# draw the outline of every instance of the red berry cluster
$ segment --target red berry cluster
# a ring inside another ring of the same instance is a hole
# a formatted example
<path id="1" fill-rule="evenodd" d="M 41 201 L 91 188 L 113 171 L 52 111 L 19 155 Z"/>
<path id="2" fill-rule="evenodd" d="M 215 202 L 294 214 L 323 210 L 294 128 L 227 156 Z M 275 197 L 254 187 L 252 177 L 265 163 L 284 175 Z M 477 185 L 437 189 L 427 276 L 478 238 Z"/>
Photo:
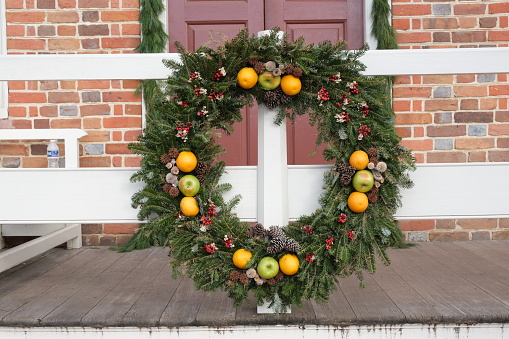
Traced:
<path id="1" fill-rule="evenodd" d="M 214 217 L 217 216 L 216 210 L 216 206 L 214 205 L 212 205 L 208 207 L 208 214 L 210 217 Z"/>
<path id="2" fill-rule="evenodd" d="M 337 102 L 337 104 L 339 107 L 347 105 L 351 102 L 350 101 L 346 95 L 344 94 L 342 94 L 341 97 L 341 101 Z"/>
<path id="3" fill-rule="evenodd" d="M 358 108 L 360 112 L 362 112 L 364 117 L 365 117 L 369 114 L 370 110 L 369 112 L 369 107 L 366 103 L 362 103 L 358 105 Z"/>
<path id="4" fill-rule="evenodd" d="M 202 79 L 200 73 L 198 72 L 194 72 L 189 75 L 190 80 L 201 79 Z"/>
<path id="5" fill-rule="evenodd" d="M 308 255 L 307 253 L 305 260 L 309 262 L 314 262 L 316 259 L 313 253 L 309 253 Z"/>
<path id="6" fill-rule="evenodd" d="M 341 81 L 341 80 L 340 76 L 336 75 L 333 75 L 329 77 L 329 81 L 333 82 L 337 82 Z"/>
<path id="7" fill-rule="evenodd" d="M 358 94 L 359 92 L 358 86 L 359 86 L 357 82 L 355 81 L 352 82 L 347 84 L 347 86 L 349 89 L 351 94 Z"/>
<path id="8" fill-rule="evenodd" d="M 224 246 L 228 248 L 230 248 L 234 247 L 233 241 L 233 237 L 225 235 L 223 241 L 224 239 Z"/>
<path id="9" fill-rule="evenodd" d="M 209 98 L 215 101 L 217 100 L 221 100 L 223 97 L 225 92 L 223 91 L 219 92 L 212 92 L 209 94 Z"/>
<path id="10" fill-rule="evenodd" d="M 343 213 L 338 217 L 337 222 L 341 223 L 345 223 L 347 220 L 347 215 L 344 213 Z"/>
<path id="11" fill-rule="evenodd" d="M 310 225 L 305 225 L 307 226 L 303 226 L 301 229 L 305 232 L 310 235 L 313 234 L 313 230 Z"/>
<path id="12" fill-rule="evenodd" d="M 186 124 L 182 125 L 178 125 L 176 128 L 177 132 L 176 136 L 183 139 L 185 141 L 187 141 L 188 137 L 188 134 L 193 126 L 191 122 L 186 122 Z"/>
<path id="13" fill-rule="evenodd" d="M 213 253 L 217 250 L 217 248 L 215 244 L 216 243 L 211 242 L 209 243 L 208 243 L 204 245 L 205 251 L 212 254 Z"/>
<path id="14" fill-rule="evenodd" d="M 328 250 L 330 250 L 331 249 L 334 242 L 334 238 L 331 236 L 327 236 L 329 237 L 325 240 L 326 246 L 325 248 Z"/>
<path id="15" fill-rule="evenodd" d="M 201 219 L 201 224 L 204 226 L 208 226 L 212 224 L 212 222 L 211 218 L 204 216 L 202 216 Z"/>
<path id="16" fill-rule="evenodd" d="M 188 107 L 190 105 L 189 102 L 185 101 L 177 101 L 177 105 L 178 104 L 185 108 L 186 107 Z"/>
<path id="17" fill-rule="evenodd" d="M 349 241 L 351 241 L 355 240 L 356 236 L 356 234 L 352 231 L 348 230 L 350 231 L 347 231 L 347 233 Z"/>
<path id="18" fill-rule="evenodd" d="M 325 101 L 331 100 L 330 99 L 330 94 L 325 87 L 323 87 L 319 90 L 318 95 L 318 100 Z"/>
<path id="19" fill-rule="evenodd" d="M 363 125 L 358 129 L 358 133 L 365 137 L 365 136 L 370 135 L 368 134 L 372 131 L 371 130 L 367 125 Z"/>

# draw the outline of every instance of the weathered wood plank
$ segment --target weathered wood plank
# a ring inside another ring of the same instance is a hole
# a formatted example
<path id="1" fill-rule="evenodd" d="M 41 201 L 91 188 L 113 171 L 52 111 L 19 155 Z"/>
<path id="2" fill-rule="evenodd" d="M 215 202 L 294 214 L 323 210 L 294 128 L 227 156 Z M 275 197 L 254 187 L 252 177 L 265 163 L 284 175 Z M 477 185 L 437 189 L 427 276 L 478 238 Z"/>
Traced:
<path id="1" fill-rule="evenodd" d="M 499 245 L 499 244 L 495 242 L 489 245 L 482 241 L 474 241 L 467 244 L 463 244 L 463 242 L 457 242 L 457 245 L 462 247 L 476 254 L 481 257 L 486 259 L 490 261 L 491 263 L 509 270 L 509 260 L 507 260 L 507 256 L 509 253 L 505 253 L 505 249 L 509 243 L 505 242 L 503 247 Z"/>
<path id="2" fill-rule="evenodd" d="M 312 299 L 311 303 L 315 312 L 317 324 L 343 324 L 355 322 L 356 316 L 344 294 L 344 291 L 338 288 L 330 297 L 329 301 L 325 303 L 319 303 L 313 300 Z"/>
<path id="3" fill-rule="evenodd" d="M 196 325 L 196 317 L 202 302 L 206 294 L 202 291 L 196 291 L 194 288 L 194 284 L 192 280 L 188 278 L 182 278 L 176 292 L 168 305 L 162 315 L 160 321 L 161 326 L 187 326 Z"/>
<path id="4" fill-rule="evenodd" d="M 162 260 L 161 257 L 166 255 L 152 248 L 143 250 L 143 254 L 130 262 L 133 268 L 130 272 L 120 279 L 112 275 L 108 275 L 107 279 L 115 280 L 119 283 L 103 298 L 95 306 L 82 320 L 84 324 L 89 324 L 114 326 L 118 326 L 122 325 L 122 319 L 136 301 L 152 282 L 157 274 L 167 262 Z"/>
<path id="5" fill-rule="evenodd" d="M 153 281 L 136 301 L 123 318 L 122 322 L 124 326 L 160 326 L 160 318 L 176 291 L 182 280 L 172 278 L 170 265 L 168 264 L 167 249 L 154 249 L 162 253 L 160 260 L 165 263 L 162 268 Z"/>
<path id="6" fill-rule="evenodd" d="M 46 252 L 10 269 L 0 273 L 0 279 L 2 283 L 0 286 L 0 297 L 4 295 L 7 291 L 12 290 L 13 287 L 19 287 L 22 285 L 27 283 L 43 274 L 58 265 L 67 260 L 71 257 L 80 253 L 80 250 L 64 250 L 56 248 Z"/>
<path id="7" fill-rule="evenodd" d="M 39 277 L 39 279 L 33 280 L 15 289 L 1 298 L 0 299 L 0 309 L 8 312 L 9 313 L 0 320 L 0 324 L 5 322 L 12 323 L 16 323 L 17 319 L 15 318 L 11 318 L 7 321 L 8 314 L 23 306 L 26 303 L 44 293 L 52 287 L 76 272 L 83 266 L 90 261 L 94 260 L 103 250 L 82 250 L 79 255 L 75 255 L 68 260 L 59 265 L 58 265 Z"/>
<path id="8" fill-rule="evenodd" d="M 365 288 L 360 288 L 357 277 L 351 276 L 342 280 L 340 286 L 348 302 L 356 316 L 356 323 L 401 323 L 404 319 L 404 315 L 402 312 L 380 287 L 370 274 L 366 274 L 364 278 Z"/>
<path id="9" fill-rule="evenodd" d="M 456 244 L 449 244 L 445 245 L 438 243 L 433 246 L 427 246 L 426 250 L 434 252 L 430 255 L 449 269 L 467 280 L 478 288 L 482 290 L 496 298 L 504 304 L 506 308 L 502 314 L 507 314 L 509 310 L 509 282 L 507 278 L 509 275 L 509 270 L 505 269 L 486 260 Z"/>
<path id="10" fill-rule="evenodd" d="M 16 319 L 21 326 L 37 326 L 44 322 L 44 317 L 50 313 L 78 291 L 89 283 L 97 274 L 111 265 L 114 261 L 112 257 L 108 255 L 108 251 L 104 248 L 102 249 L 89 249 L 89 251 L 97 251 L 98 255 L 73 274 L 66 277 L 66 279 L 60 281 L 52 287 L 48 289 L 43 293 L 32 299 L 6 317 L 5 320 Z"/>
<path id="11" fill-rule="evenodd" d="M 228 293 L 220 291 L 209 294 L 205 294 L 196 317 L 196 325 L 201 326 L 231 326 L 235 325 L 235 315 L 236 311 L 232 302 L 228 297 Z"/>
<path id="12" fill-rule="evenodd" d="M 427 322 L 431 320 L 439 321 L 441 315 L 409 284 L 402 278 L 394 268 L 380 265 L 377 271 L 372 277 L 392 301 L 402 312 L 406 321 L 418 323 Z M 400 249 L 398 250 L 389 250 L 389 255 L 391 258 L 395 256 L 405 256 L 406 249 Z"/>
<path id="13" fill-rule="evenodd" d="M 437 321 L 454 322 L 455 320 L 464 318 L 465 314 L 454 305 L 454 296 L 452 298 L 449 290 L 452 289 L 447 283 L 443 284 L 438 283 L 433 273 L 424 272 L 422 268 L 415 264 L 411 259 L 417 256 L 422 256 L 422 252 L 415 248 L 405 249 L 404 255 L 396 255 L 391 257 L 391 268 L 400 275 L 404 281 L 415 289 L 417 293 L 431 305 L 439 315 Z M 423 313 L 422 317 L 425 319 L 428 315 Z M 433 318 L 438 317 L 434 311 Z"/>
<path id="14" fill-rule="evenodd" d="M 78 291 L 44 318 L 44 325 L 53 326 L 80 326 L 85 323 L 90 323 L 83 320 L 87 314 L 109 293 L 117 286 L 122 279 L 126 276 L 147 256 L 148 252 L 144 251 L 129 252 L 124 254 L 106 250 L 102 255 L 113 258 L 112 264 L 97 272 L 90 272 L 94 277 L 88 284 L 84 286 Z"/>
<path id="15" fill-rule="evenodd" d="M 469 321 L 474 321 L 499 320 L 501 315 L 507 314 L 507 307 L 494 297 L 472 284 L 467 280 L 439 262 L 429 255 L 432 250 L 425 250 L 434 244 L 424 244 L 424 246 L 418 246 L 408 251 L 415 251 L 417 255 L 410 257 L 410 260 L 420 267 L 424 274 L 430 274 L 435 280 L 438 288 L 444 289 L 444 286 L 450 286 L 454 288 L 448 288 L 448 299 L 453 307 L 455 307 L 464 314 L 461 318 L 455 320 L 469 319 Z"/>

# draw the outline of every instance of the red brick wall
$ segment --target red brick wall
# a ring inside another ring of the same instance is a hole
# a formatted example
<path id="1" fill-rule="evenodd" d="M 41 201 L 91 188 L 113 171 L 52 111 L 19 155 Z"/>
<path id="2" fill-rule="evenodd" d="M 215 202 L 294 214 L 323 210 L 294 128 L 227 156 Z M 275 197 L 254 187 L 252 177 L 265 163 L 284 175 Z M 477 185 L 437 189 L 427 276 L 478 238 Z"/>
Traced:
<path id="1" fill-rule="evenodd" d="M 470 75 L 402 76 L 397 79 L 393 93 L 398 133 L 404 138 L 402 144 L 413 150 L 418 163 L 473 162 L 492 162 L 509 161 L 509 111 L 508 107 L 509 87 L 507 74 L 474 74 Z M 509 46 L 509 30 L 508 25 L 509 1 L 417 0 L 393 0 L 393 25 L 397 31 L 400 48 L 416 49 L 425 48 L 481 48 Z M 487 220 L 443 220 L 407 221 L 399 223 L 411 240 L 435 240 L 504 239 L 509 237 L 509 223 L 507 219 L 491 219 Z"/>
<path id="2" fill-rule="evenodd" d="M 139 157 L 132 155 L 126 146 L 141 133 L 142 119 L 141 97 L 133 94 L 140 81 L 10 81 L 8 119 L 0 120 L 0 128 L 82 128 L 89 134 L 80 140 L 80 167 L 128 167 L 139 166 Z M 132 53 L 140 41 L 139 0 L 6 0 L 7 46 L 9 54 L 84 53 Z M 5 167 L 47 167 L 46 152 L 47 140 L 0 143 L 0 166 Z M 136 225 L 116 225 L 83 225 L 84 243 L 88 245 L 115 245 L 125 242 L 132 234 Z"/>

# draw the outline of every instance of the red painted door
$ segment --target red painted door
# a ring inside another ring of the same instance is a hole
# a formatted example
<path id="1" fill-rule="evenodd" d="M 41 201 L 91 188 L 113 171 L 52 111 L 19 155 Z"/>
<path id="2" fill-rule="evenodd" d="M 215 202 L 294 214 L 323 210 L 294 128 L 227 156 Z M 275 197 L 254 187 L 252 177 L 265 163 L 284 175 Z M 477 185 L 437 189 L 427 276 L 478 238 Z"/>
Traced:
<path id="1" fill-rule="evenodd" d="M 359 0 L 225 0 L 221 1 L 211 0 L 168 0 L 170 51 L 174 52 L 173 41 L 179 41 L 189 50 L 194 50 L 199 46 L 211 40 L 211 31 L 213 40 L 221 40 L 225 37 L 231 38 L 244 28 L 248 28 L 250 34 L 255 34 L 259 31 L 278 27 L 287 32 L 290 39 L 304 36 L 307 43 L 315 43 L 325 40 L 337 41 L 346 40 L 350 49 L 359 48 L 363 43 L 363 1 Z M 222 158 L 230 165 L 257 165 L 257 106 L 245 108 L 243 112 L 244 120 L 234 126 L 235 132 L 231 135 L 220 139 L 221 144 L 226 148 L 227 154 Z M 325 163 L 321 154 L 323 147 L 318 150 L 315 156 L 310 157 L 309 153 L 315 148 L 316 128 L 309 126 L 307 116 L 300 116 L 295 124 L 287 124 L 288 156 L 288 164 L 320 164 Z"/>

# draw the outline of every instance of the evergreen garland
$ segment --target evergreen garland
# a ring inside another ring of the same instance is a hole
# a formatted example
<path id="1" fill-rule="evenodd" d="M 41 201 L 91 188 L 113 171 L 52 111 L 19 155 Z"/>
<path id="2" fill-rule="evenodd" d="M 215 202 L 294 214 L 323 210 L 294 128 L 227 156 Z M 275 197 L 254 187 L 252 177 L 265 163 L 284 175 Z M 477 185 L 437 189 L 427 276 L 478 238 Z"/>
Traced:
<path id="1" fill-rule="evenodd" d="M 374 273 L 376 255 L 384 264 L 389 264 L 386 248 L 403 244 L 402 234 L 393 216 L 400 203 L 399 188 L 412 185 L 406 172 L 415 166 L 409 150 L 399 146 L 400 139 L 394 132 L 392 110 L 384 104 L 391 100 L 384 93 L 385 82 L 382 78 L 361 76 L 365 68 L 358 58 L 367 50 L 347 51 L 344 43 L 323 42 L 317 45 L 306 45 L 303 39 L 292 42 L 278 39 L 276 30 L 261 38 L 250 36 L 245 29 L 233 39 L 214 49 L 203 47 L 195 53 L 185 52 L 182 46 L 176 45 L 182 60 L 164 62 L 173 72 L 167 80 L 159 84 L 165 90 L 154 94 L 143 135 L 129 147 L 134 153 L 142 155 L 141 168 L 131 180 L 145 182 L 145 187 L 133 196 L 133 207 L 140 207 L 139 218 L 145 221 L 129 243 L 119 250 L 130 250 L 154 245 L 169 246 L 173 275 L 186 274 L 194 280 L 196 288 L 208 291 L 225 290 L 238 306 L 245 300 L 252 290 L 258 303 L 269 300 L 274 308 L 280 311 L 290 304 L 301 305 L 303 299 L 326 301 L 334 289 L 337 278 L 356 274 L 362 282 L 363 272 Z M 279 106 L 278 123 L 300 114 L 309 114 L 311 123 L 318 125 L 317 145 L 325 144 L 324 158 L 335 165 L 324 176 L 325 193 L 320 197 L 320 208 L 314 213 L 284 227 L 265 230 L 259 225 L 252 227 L 240 221 L 234 212 L 239 196 L 226 202 L 222 195 L 232 186 L 218 183 L 226 164 L 215 160 L 225 150 L 212 137 L 217 128 L 231 133 L 233 123 L 241 120 L 240 108 L 255 101 Z M 192 151 L 196 156 L 200 165 L 190 173 L 199 177 L 202 184 L 196 197 L 200 212 L 195 216 L 184 216 L 180 208 L 183 195 L 169 188 L 167 178 L 177 151 Z M 356 213 L 349 208 L 347 199 L 354 189 L 348 179 L 356 171 L 348 165 L 350 155 L 360 149 L 370 156 L 369 169 L 376 174 L 377 186 L 368 193 L 370 204 L 364 212 Z M 243 67 L 249 67 L 298 76 L 302 84 L 302 91 L 292 96 L 283 96 L 279 89 L 269 91 L 258 86 L 246 90 L 237 84 L 237 74 Z M 271 279 L 261 279 L 254 269 L 261 258 L 269 256 L 278 260 L 287 254 L 296 254 L 300 263 L 297 274 L 279 274 Z M 237 249 L 247 249 L 252 255 L 245 270 L 234 266 L 232 257 Z"/>

